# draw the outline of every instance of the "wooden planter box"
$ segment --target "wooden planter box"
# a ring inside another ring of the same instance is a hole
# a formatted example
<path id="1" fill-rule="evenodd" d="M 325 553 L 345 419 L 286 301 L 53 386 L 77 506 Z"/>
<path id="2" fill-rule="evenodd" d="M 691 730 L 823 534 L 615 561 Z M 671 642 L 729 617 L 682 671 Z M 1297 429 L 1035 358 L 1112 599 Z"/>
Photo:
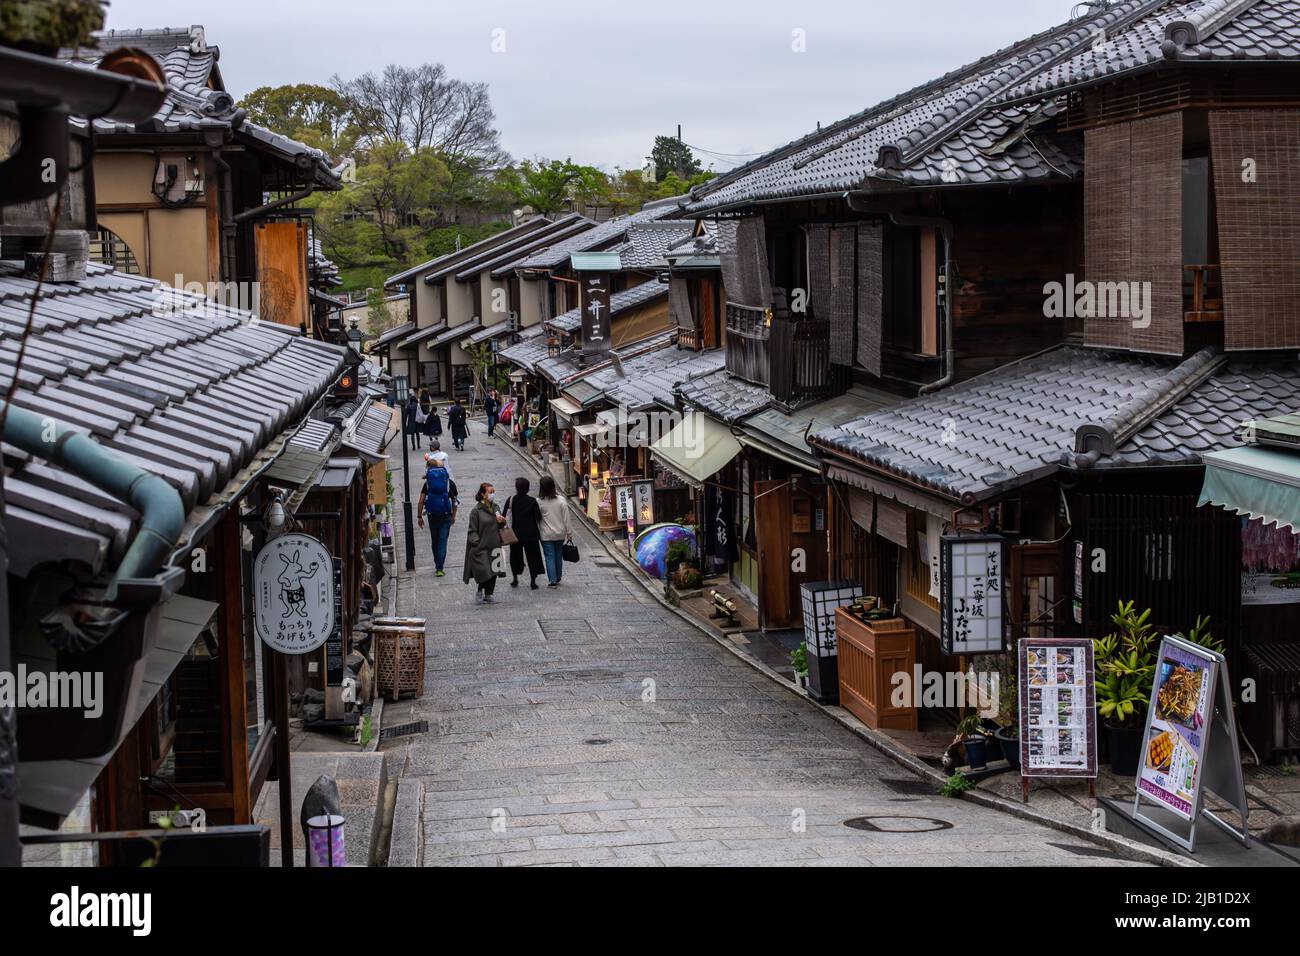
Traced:
<path id="1" fill-rule="evenodd" d="M 915 632 L 902 617 L 866 623 L 860 620 L 841 607 L 836 610 L 840 704 L 873 729 L 918 730 L 916 707 L 895 707 L 889 702 L 894 689 L 890 679 L 897 671 L 912 675 L 915 662 Z"/>

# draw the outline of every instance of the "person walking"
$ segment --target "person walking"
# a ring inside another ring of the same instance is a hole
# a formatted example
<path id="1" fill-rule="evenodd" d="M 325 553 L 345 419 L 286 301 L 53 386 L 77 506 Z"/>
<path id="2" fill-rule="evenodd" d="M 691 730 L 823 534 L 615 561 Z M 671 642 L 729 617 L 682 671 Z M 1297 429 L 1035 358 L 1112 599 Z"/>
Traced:
<path id="1" fill-rule="evenodd" d="M 421 411 L 419 401 L 416 395 L 412 393 L 402 411 L 404 429 L 409 438 L 411 445 L 410 450 L 419 450 L 423 424 L 420 419 Z"/>
<path id="2" fill-rule="evenodd" d="M 511 587 L 517 587 L 526 562 L 530 578 L 530 589 L 538 589 L 537 579 L 544 571 L 540 531 L 541 513 L 537 500 L 530 495 L 530 481 L 524 477 L 518 477 L 515 483 L 515 492 L 506 502 L 503 511 L 517 540 L 509 545 L 509 553 L 512 576 Z"/>
<path id="3" fill-rule="evenodd" d="M 493 596 L 497 579 L 502 547 L 500 529 L 506 519 L 498 513 L 493 498 L 495 489 L 491 484 L 484 482 L 475 495 L 476 503 L 469 514 L 467 542 L 463 579 L 464 583 L 474 581 L 477 585 L 476 603 L 491 604 L 496 602 Z"/>
<path id="4" fill-rule="evenodd" d="M 443 577 L 447 551 L 447 543 L 451 527 L 455 522 L 458 509 L 458 490 L 445 465 L 445 453 L 437 453 L 442 455 L 442 461 L 434 455 L 426 455 L 426 475 L 417 504 L 419 527 L 424 528 L 427 515 L 435 567 L 435 577 Z"/>
<path id="5" fill-rule="evenodd" d="M 541 517 L 540 526 L 541 543 L 549 588 L 559 587 L 563 572 L 563 544 L 573 537 L 568 506 L 564 499 L 558 496 L 555 481 L 549 474 L 540 478 L 538 504 Z"/>
<path id="6" fill-rule="evenodd" d="M 466 412 L 459 398 L 457 398 L 447 412 L 448 424 L 455 449 L 463 451 L 468 432 Z"/>
<path id="7" fill-rule="evenodd" d="M 487 438 L 495 438 L 494 430 L 497 425 L 501 404 L 497 391 L 493 389 L 489 389 L 484 399 L 484 407 L 487 423 Z"/>
<path id="8" fill-rule="evenodd" d="M 433 446 L 443 431 L 438 411 L 436 405 L 431 402 L 427 418 L 424 424 L 424 435 L 428 439 L 430 446 L 430 450 L 433 450 Z"/>

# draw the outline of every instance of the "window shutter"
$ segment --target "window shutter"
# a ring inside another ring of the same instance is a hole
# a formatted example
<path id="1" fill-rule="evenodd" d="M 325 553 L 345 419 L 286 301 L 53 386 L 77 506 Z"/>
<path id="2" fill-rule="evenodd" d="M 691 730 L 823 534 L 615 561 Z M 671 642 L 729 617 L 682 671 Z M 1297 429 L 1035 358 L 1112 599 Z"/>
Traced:
<path id="1" fill-rule="evenodd" d="M 857 270 L 856 294 L 857 308 L 856 360 L 858 365 L 877 376 L 881 375 L 882 363 L 883 298 L 882 227 L 878 221 L 860 223 L 857 227 L 856 258 Z"/>

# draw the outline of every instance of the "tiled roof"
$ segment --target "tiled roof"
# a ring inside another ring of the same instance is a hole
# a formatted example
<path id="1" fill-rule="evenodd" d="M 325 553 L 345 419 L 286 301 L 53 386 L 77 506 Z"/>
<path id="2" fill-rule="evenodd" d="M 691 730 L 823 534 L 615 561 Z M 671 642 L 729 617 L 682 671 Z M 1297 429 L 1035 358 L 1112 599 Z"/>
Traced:
<path id="1" fill-rule="evenodd" d="M 1183 361 L 1065 346 L 1008 365 L 930 395 L 925 395 L 813 435 L 814 442 L 834 453 L 960 501 L 974 503 L 1054 472 L 1063 463 L 1086 467 L 1109 455 L 1112 447 L 1171 398 L 1195 386 L 1222 362 L 1206 349 Z"/>
<path id="2" fill-rule="evenodd" d="M 396 347 L 402 349 L 412 348 L 438 335 L 447 329 L 447 321 L 441 321 L 431 325 L 419 328 L 411 334 L 396 343 Z"/>
<path id="3" fill-rule="evenodd" d="M 529 372 L 534 372 L 537 362 L 547 357 L 547 338 L 541 325 L 536 325 L 524 330 L 520 333 L 520 341 L 502 350 L 497 354 L 500 360 L 514 364 Z"/>
<path id="4" fill-rule="evenodd" d="M 1120 445 L 1115 454 L 1099 461 L 1096 467 L 1198 463 L 1204 454 L 1240 445 L 1246 431 L 1245 424 L 1300 410 L 1300 363 L 1295 358 L 1280 360 L 1233 358 L 1214 375 Z"/>
<path id="5" fill-rule="evenodd" d="M 653 279 L 610 296 L 610 315 L 611 319 L 630 310 L 655 300 L 668 294 L 668 286 Z M 576 307 L 549 320 L 547 324 L 554 329 L 565 332 L 573 332 L 581 327 L 581 307 Z"/>
<path id="6" fill-rule="evenodd" d="M 394 341 L 405 337 L 415 330 L 415 322 L 408 321 L 385 331 L 376 337 L 368 346 L 367 350 L 372 352 L 382 349 Z"/>
<path id="7" fill-rule="evenodd" d="M 670 409 L 677 407 L 675 388 L 683 383 L 717 371 L 725 364 L 725 354 L 722 350 L 700 351 L 684 351 L 667 343 L 657 349 L 636 356 L 623 363 L 622 373 L 612 364 L 584 378 L 583 383 L 601 391 L 606 400 L 629 411 L 639 411 L 657 406 Z"/>
<path id="8" fill-rule="evenodd" d="M 459 325 L 449 328 L 428 342 L 428 348 L 435 348 L 458 342 L 466 338 L 473 332 L 481 328 L 481 321 L 477 318 Z"/>
<path id="9" fill-rule="evenodd" d="M 683 402 L 726 424 L 732 424 L 769 406 L 773 400 L 768 389 L 731 376 L 724 369 L 683 384 L 677 390 Z"/>
<path id="10" fill-rule="evenodd" d="M 1176 61 L 1201 62 L 1227 60 L 1236 62 L 1300 60 L 1300 0 L 1184 0 L 1158 10 L 1127 29 L 1108 36 L 1054 67 L 1036 74 L 998 97 L 1004 101 L 1061 92 L 1069 88 Z"/>
<path id="11" fill-rule="evenodd" d="M 1300 25 L 1293 0 L 1121 0 L 1014 45 L 771 152 L 694 189 L 687 214 L 701 214 L 762 199 L 791 198 L 893 185 L 966 185 L 1076 177 L 1081 169 L 1081 149 L 1077 136 L 1052 134 L 1047 125 L 1060 107 L 1054 98 L 1038 96 L 1021 103 L 1008 102 L 1077 81 L 1097 59 L 1107 72 L 1154 64 L 1150 45 L 1170 21 L 1214 13 L 1230 16 L 1226 25 L 1212 16 L 1204 30 L 1210 37 L 1176 52 L 1176 59 L 1246 60 L 1289 57 L 1300 50 Z M 1163 60 L 1163 46 L 1155 46 L 1155 56 Z"/>
<path id="12" fill-rule="evenodd" d="M 341 284 L 339 268 L 334 262 L 324 255 L 320 240 L 313 237 L 310 242 L 309 251 L 309 272 L 312 284 L 320 289 L 328 289 Z"/>
<path id="13" fill-rule="evenodd" d="M 533 252 L 550 244 L 591 228 L 595 224 L 585 217 L 577 214 L 569 214 L 528 235 L 526 241 L 510 244 L 494 254 L 476 257 L 461 265 L 456 274 L 457 281 L 470 281 L 487 269 L 491 275 L 508 275 L 512 273 L 515 265 Z"/>
<path id="14" fill-rule="evenodd" d="M 512 242 L 517 241 L 551 224 L 551 220 L 539 217 L 509 228 L 450 253 L 441 255 L 391 276 L 385 280 L 385 287 L 423 276 L 435 275 L 441 277 L 451 273 L 458 267 Z"/>
<path id="15" fill-rule="evenodd" d="M 635 213 L 610 219 L 588 230 L 552 245 L 515 264 L 516 269 L 554 269 L 567 263 L 571 253 L 589 251 L 622 239 L 630 227 L 639 223 L 656 221 L 676 214 L 679 208 L 674 204 L 650 204 Z"/>
<path id="16" fill-rule="evenodd" d="M 626 270 L 646 270 L 664 268 L 667 264 L 665 255 L 670 248 L 690 237 L 694 231 L 694 223 L 687 220 L 669 220 L 635 224 L 628 230 L 626 242 L 617 248 L 622 268 Z"/>
<path id="17" fill-rule="evenodd" d="M 478 344 L 509 332 L 511 322 L 507 319 L 485 327 L 473 333 L 469 338 L 470 344 Z"/>
<path id="18" fill-rule="evenodd" d="M 563 388 L 576 379 L 584 378 L 610 365 L 608 361 L 583 367 L 579 365 L 579 352 L 575 347 L 560 353 L 558 357 L 540 359 L 535 365 L 535 372 Z M 656 350 L 665 346 L 670 342 L 673 333 L 664 331 L 636 341 L 627 343 L 614 348 L 612 352 L 625 362 L 638 355 Z"/>
<path id="19" fill-rule="evenodd" d="M 158 60 L 166 76 L 167 94 L 161 107 L 151 119 L 140 123 L 102 119 L 93 120 L 96 132 L 103 134 L 145 134 L 161 132 L 201 132 L 208 129 L 232 129 L 237 138 L 272 151 L 290 163 L 303 156 L 310 161 L 316 183 L 325 188 L 338 188 L 342 173 L 332 168 L 325 153 L 246 120 L 245 111 L 237 107 L 233 96 L 225 90 L 217 65 L 219 50 L 206 44 L 203 27 L 146 30 L 119 30 L 96 33 L 97 47 L 61 50 L 59 57 L 93 68 L 106 54 L 124 46 L 141 47 Z"/>
<path id="20" fill-rule="evenodd" d="M 296 331 L 267 321 L 253 323 L 251 314 L 164 286 L 156 280 L 120 273 L 91 263 L 85 281 L 43 285 L 18 376 L 14 404 L 62 422 L 176 487 L 187 512 L 217 499 L 232 481 L 287 429 L 294 428 L 332 384 L 342 367 L 343 349 L 303 337 Z M 108 496 L 65 471 L 6 446 L 5 466 L 13 469 L 5 481 L 11 569 L 19 573 L 45 560 L 74 560 L 98 572 L 117 563 L 139 517 L 129 505 Z M 0 389 L 8 388 L 35 286 L 14 262 L 0 263 Z"/>
<path id="21" fill-rule="evenodd" d="M 842 424 L 898 402 L 896 396 L 862 388 L 854 388 L 841 395 L 789 411 L 777 406 L 770 406 L 743 418 L 740 425 L 742 440 L 765 449 L 776 449 L 800 462 L 806 467 L 819 470 L 819 461 L 805 438 L 809 434 Z"/>

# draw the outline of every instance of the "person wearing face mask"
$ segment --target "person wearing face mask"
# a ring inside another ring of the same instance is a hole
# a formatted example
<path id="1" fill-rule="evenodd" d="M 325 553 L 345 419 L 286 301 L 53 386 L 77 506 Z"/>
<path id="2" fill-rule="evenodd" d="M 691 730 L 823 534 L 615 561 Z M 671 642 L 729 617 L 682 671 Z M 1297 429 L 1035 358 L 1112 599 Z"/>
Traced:
<path id="1" fill-rule="evenodd" d="M 476 503 L 469 514 L 466 552 L 463 579 L 464 583 L 475 582 L 477 586 L 476 603 L 490 604 L 497 603 L 493 596 L 498 576 L 505 577 L 505 564 L 500 530 L 507 520 L 499 513 L 493 500 L 495 489 L 491 484 L 484 482 L 475 495 Z"/>

